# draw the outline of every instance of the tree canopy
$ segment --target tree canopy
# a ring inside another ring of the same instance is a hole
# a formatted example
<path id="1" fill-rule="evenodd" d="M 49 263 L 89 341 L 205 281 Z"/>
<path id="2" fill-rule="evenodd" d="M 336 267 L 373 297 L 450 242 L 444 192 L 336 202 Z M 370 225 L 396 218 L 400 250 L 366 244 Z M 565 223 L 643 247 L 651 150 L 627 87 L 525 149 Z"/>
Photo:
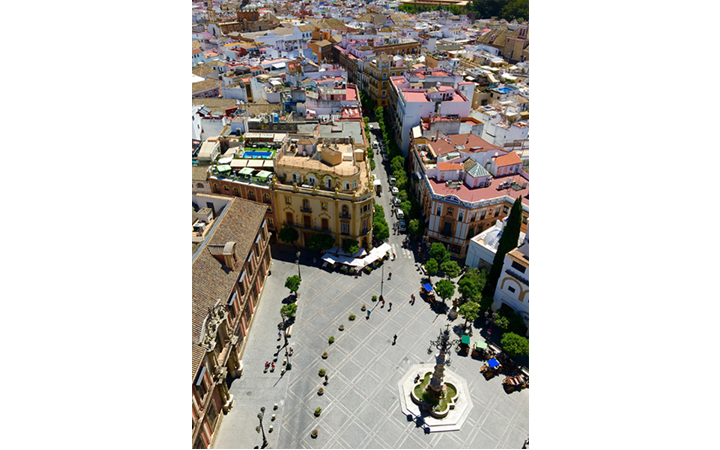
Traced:
<path id="1" fill-rule="evenodd" d="M 450 252 L 446 249 L 445 245 L 439 242 L 436 242 L 431 245 L 429 253 L 431 258 L 433 258 L 441 264 L 446 261 L 450 260 Z"/>
<path id="2" fill-rule="evenodd" d="M 437 261 L 433 258 L 431 258 L 425 263 L 424 267 L 430 277 L 436 274 L 438 270 L 438 265 Z"/>
<path id="3" fill-rule="evenodd" d="M 359 242 L 357 240 L 349 239 L 344 239 L 342 245 L 342 247 L 343 251 L 351 255 L 356 254 L 359 250 L 359 245 L 358 247 Z"/>
<path id="4" fill-rule="evenodd" d="M 307 244 L 307 248 L 314 250 L 321 251 L 326 250 L 332 248 L 335 244 L 335 240 L 330 234 L 324 233 L 315 233 L 309 240 Z"/>
<path id="5" fill-rule="evenodd" d="M 389 227 L 386 220 L 384 216 L 384 211 L 382 206 L 376 204 L 374 208 L 373 225 L 373 234 L 376 239 L 383 241 L 389 237 Z"/>
<path id="6" fill-rule="evenodd" d="M 278 234 L 278 237 L 281 241 L 289 243 L 296 242 L 299 237 L 299 233 L 293 228 L 288 226 L 284 226 Z"/>
<path id="7" fill-rule="evenodd" d="M 301 280 L 299 276 L 295 275 L 294 275 L 287 278 L 285 283 L 285 287 L 289 289 L 290 291 L 294 293 L 298 291 Z"/>
<path id="8" fill-rule="evenodd" d="M 445 301 L 453 296 L 455 292 L 455 288 L 452 282 L 446 279 L 442 279 L 436 284 L 435 289 L 438 295 L 442 298 L 445 304 Z"/>
<path id="9" fill-rule="evenodd" d="M 417 237 L 421 236 L 422 232 L 420 228 L 420 221 L 417 219 L 411 219 L 408 223 L 408 229 L 409 233 Z"/>
<path id="10" fill-rule="evenodd" d="M 293 317 L 296 314 L 297 310 L 297 303 L 289 303 L 291 304 L 283 305 L 280 310 L 281 315 L 283 315 L 287 318 Z"/>
<path id="11" fill-rule="evenodd" d="M 502 334 L 501 342 L 502 350 L 511 357 L 522 356 L 529 356 L 529 340 L 512 332 Z"/>
<path id="12" fill-rule="evenodd" d="M 478 302 L 481 300 L 481 294 L 486 282 L 486 272 L 478 270 L 477 268 L 472 268 L 467 270 L 458 283 L 458 292 L 466 299 Z"/>
<path id="13" fill-rule="evenodd" d="M 466 320 L 464 327 L 467 327 L 468 322 L 474 322 L 479 316 L 481 311 L 479 304 L 473 301 L 469 301 L 461 305 L 458 309 L 459 315 Z"/>
<path id="14" fill-rule="evenodd" d="M 459 276 L 461 272 L 461 268 L 459 266 L 454 260 L 449 260 L 442 263 L 440 267 L 444 274 L 447 279 L 455 278 Z"/>

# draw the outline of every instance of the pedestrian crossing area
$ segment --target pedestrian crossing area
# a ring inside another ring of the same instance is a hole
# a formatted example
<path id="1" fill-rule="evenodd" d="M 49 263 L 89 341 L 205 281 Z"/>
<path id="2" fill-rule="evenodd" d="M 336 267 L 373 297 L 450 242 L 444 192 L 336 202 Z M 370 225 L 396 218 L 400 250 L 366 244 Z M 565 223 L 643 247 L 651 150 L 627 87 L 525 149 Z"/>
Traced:
<path id="1" fill-rule="evenodd" d="M 402 258 L 413 259 L 413 261 L 415 257 L 413 253 L 410 249 L 404 248 L 400 245 L 396 244 L 392 244 L 394 245 L 391 245 L 392 251 L 392 253 L 396 255 L 396 258 Z"/>

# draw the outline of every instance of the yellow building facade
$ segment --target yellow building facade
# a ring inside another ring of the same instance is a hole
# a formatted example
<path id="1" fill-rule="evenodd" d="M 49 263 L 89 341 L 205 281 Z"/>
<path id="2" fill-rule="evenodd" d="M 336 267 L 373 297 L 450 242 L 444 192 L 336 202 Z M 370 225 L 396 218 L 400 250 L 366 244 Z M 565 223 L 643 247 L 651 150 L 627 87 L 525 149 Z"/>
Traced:
<path id="1" fill-rule="evenodd" d="M 374 193 L 372 186 L 371 173 L 364 144 L 354 144 L 348 138 L 328 139 L 316 139 L 305 138 L 287 142 L 278 156 L 275 169 L 277 177 L 273 187 L 279 229 L 287 226 L 295 228 L 300 236 L 296 244 L 305 248 L 314 234 L 327 233 L 334 238 L 336 246 L 341 246 L 345 239 L 355 240 L 361 248 L 372 248 L 373 205 Z"/>

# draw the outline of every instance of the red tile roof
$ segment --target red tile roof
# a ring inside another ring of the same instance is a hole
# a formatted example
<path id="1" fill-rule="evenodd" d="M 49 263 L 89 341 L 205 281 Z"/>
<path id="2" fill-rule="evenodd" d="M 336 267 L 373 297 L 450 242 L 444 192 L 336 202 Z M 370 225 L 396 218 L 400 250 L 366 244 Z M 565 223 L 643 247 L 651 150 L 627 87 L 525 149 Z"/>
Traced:
<path id="1" fill-rule="evenodd" d="M 497 157 L 495 160 L 496 165 L 499 167 L 507 166 L 522 163 L 520 158 L 515 152 L 511 152 L 505 155 Z"/>
<path id="2" fill-rule="evenodd" d="M 459 188 L 449 187 L 445 184 L 445 181 L 438 181 L 434 179 L 427 179 L 430 185 L 435 194 L 444 196 L 449 195 L 453 195 L 463 201 L 470 202 L 476 202 L 498 198 L 506 195 L 514 199 L 522 195 L 522 203 L 529 206 L 529 198 L 525 198 L 529 194 L 529 181 L 520 175 L 515 174 L 492 179 L 490 186 L 485 188 L 470 188 L 464 182 Z M 510 178 L 520 185 L 524 182 L 528 182 L 526 187 L 517 191 L 511 188 L 497 191 L 497 187 Z"/>
<path id="3" fill-rule="evenodd" d="M 464 149 L 458 150 L 465 153 L 475 153 L 481 151 L 499 151 L 506 152 L 501 147 L 491 144 L 479 137 L 471 133 L 466 134 L 447 135 L 446 138 L 449 142 L 439 137 L 437 141 L 430 143 L 438 156 L 457 150 L 456 146 L 464 146 Z"/>

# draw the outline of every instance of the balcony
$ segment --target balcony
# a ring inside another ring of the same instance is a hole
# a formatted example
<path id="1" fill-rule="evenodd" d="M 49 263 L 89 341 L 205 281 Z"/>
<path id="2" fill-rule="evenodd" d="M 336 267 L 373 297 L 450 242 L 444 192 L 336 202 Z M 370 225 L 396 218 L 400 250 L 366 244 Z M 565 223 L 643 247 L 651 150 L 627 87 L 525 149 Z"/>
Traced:
<path id="1" fill-rule="evenodd" d="M 516 279 L 526 285 L 529 286 L 529 280 L 521 276 L 515 272 L 509 269 L 506 269 L 505 272 L 506 273 L 512 277 Z"/>
<path id="2" fill-rule="evenodd" d="M 309 208 L 302 207 L 300 210 L 301 212 L 306 213 L 312 213 L 312 209 L 308 207 Z"/>
<path id="3" fill-rule="evenodd" d="M 350 218 L 349 212 L 348 214 L 340 213 L 339 216 L 340 219 L 346 219 L 350 220 L 351 216 Z"/>

